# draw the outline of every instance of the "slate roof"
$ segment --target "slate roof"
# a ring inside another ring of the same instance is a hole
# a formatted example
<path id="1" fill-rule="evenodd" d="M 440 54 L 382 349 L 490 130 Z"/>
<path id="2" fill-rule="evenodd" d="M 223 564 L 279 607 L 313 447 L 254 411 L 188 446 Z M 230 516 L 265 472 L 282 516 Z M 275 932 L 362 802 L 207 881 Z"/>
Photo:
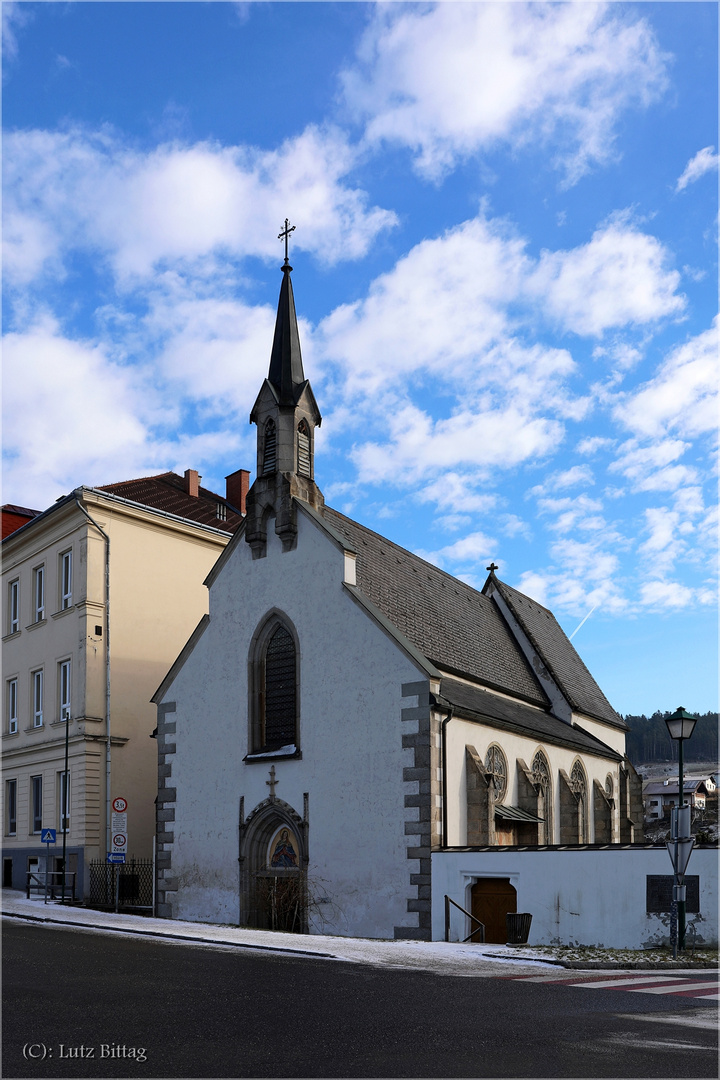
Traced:
<path id="1" fill-rule="evenodd" d="M 243 520 L 241 514 L 223 497 L 201 486 L 197 497 L 187 495 L 184 478 L 173 472 L 166 473 L 100 486 L 96 490 L 105 491 L 137 503 L 203 524 L 230 534 L 235 532 Z M 217 514 L 219 505 L 225 508 L 226 519 L 222 520 Z"/>
<path id="2" fill-rule="evenodd" d="M 493 580 L 511 610 L 549 670 L 567 700 L 574 710 L 603 721 L 623 730 L 628 730 L 627 725 L 613 708 L 565 634 L 552 613 L 534 600 L 502 582 L 493 575 Z"/>
<path id="3" fill-rule="evenodd" d="M 643 786 L 643 795 L 679 795 L 679 780 L 675 780 L 666 785 L 661 781 L 652 781 Z M 686 795 L 692 792 L 698 793 L 702 787 L 704 793 L 708 793 L 703 780 L 688 780 L 688 778 L 684 778 L 683 790 Z"/>
<path id="4" fill-rule="evenodd" d="M 380 535 L 326 506 L 323 513 L 323 519 L 357 551 L 357 585 L 368 598 L 419 651 L 437 666 L 545 708 L 550 703 L 496 606 L 490 598 Z"/>
<path id="5" fill-rule="evenodd" d="M 576 751 L 621 761 L 621 755 L 590 734 L 557 718 L 550 713 L 529 707 L 521 702 L 499 697 L 498 695 L 455 679 L 443 677 L 438 705 L 452 706 L 455 715 L 467 719 L 491 723 L 493 727 L 500 728 Z"/>

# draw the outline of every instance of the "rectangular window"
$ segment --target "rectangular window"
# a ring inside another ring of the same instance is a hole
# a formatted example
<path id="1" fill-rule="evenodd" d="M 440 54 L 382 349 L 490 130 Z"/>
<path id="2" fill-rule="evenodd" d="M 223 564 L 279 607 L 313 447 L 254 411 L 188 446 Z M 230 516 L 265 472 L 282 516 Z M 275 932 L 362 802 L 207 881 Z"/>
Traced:
<path id="1" fill-rule="evenodd" d="M 42 776 L 34 776 L 30 778 L 31 782 L 32 814 L 32 833 L 40 833 L 42 830 L 42 805 L 43 791 Z"/>
<path id="2" fill-rule="evenodd" d="M 58 774 L 59 787 L 59 811 L 60 833 L 68 832 L 70 828 L 70 773 L 63 771 Z"/>
<path id="3" fill-rule="evenodd" d="M 45 619 L 45 568 L 42 566 L 35 569 L 34 574 L 34 605 L 33 614 L 35 623 Z"/>
<path id="4" fill-rule="evenodd" d="M 61 591 L 60 602 L 61 610 L 65 610 L 72 606 L 72 551 L 66 551 L 60 557 L 60 583 Z"/>
<path id="5" fill-rule="evenodd" d="M 11 836 L 16 835 L 17 827 L 17 780 L 13 779 L 6 781 L 6 818 L 7 835 Z"/>
<path id="6" fill-rule="evenodd" d="M 33 718 L 33 727 L 41 727 L 43 723 L 43 671 L 39 670 L 32 673 Z"/>
<path id="7" fill-rule="evenodd" d="M 59 683 L 59 712 L 61 721 L 66 721 L 70 719 L 71 711 L 71 661 L 67 660 L 59 663 L 58 667 Z"/>
<path id="8" fill-rule="evenodd" d="M 18 682 L 17 678 L 8 680 L 7 687 L 8 734 L 13 734 L 17 733 L 18 727 Z"/>
<path id="9" fill-rule="evenodd" d="M 17 579 L 9 583 L 8 590 L 8 633 L 13 634 L 19 632 L 20 627 L 19 620 L 19 581 Z"/>

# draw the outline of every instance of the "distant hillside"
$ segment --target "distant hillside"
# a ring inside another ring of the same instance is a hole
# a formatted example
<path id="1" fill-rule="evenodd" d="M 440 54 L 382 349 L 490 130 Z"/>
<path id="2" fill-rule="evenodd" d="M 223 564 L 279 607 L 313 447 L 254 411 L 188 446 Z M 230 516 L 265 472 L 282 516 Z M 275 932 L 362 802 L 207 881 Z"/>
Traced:
<path id="1" fill-rule="evenodd" d="M 630 729 L 627 736 L 627 755 L 632 763 L 643 763 L 677 760 L 678 743 L 669 737 L 665 720 L 674 710 L 665 712 L 656 712 L 650 717 L 643 715 L 627 715 L 623 717 Z M 718 712 L 708 712 L 700 715 L 691 739 L 684 744 L 684 762 L 703 761 L 718 762 Z"/>

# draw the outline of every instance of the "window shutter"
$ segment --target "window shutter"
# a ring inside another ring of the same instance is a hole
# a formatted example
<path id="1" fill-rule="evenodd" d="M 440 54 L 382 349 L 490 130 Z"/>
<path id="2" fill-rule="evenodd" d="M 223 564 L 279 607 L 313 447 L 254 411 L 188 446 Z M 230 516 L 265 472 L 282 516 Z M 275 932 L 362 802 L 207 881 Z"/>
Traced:
<path id="1" fill-rule="evenodd" d="M 277 465 L 277 441 L 275 423 L 271 419 L 267 424 L 265 428 L 263 463 L 263 475 L 267 475 L 276 471 Z"/>
<path id="2" fill-rule="evenodd" d="M 310 438 L 308 428 L 306 422 L 302 421 L 298 428 L 297 437 L 298 467 L 298 474 L 311 478 L 310 455 Z"/>
<path id="3" fill-rule="evenodd" d="M 294 642 L 288 631 L 282 626 L 278 626 L 267 644 L 265 660 L 265 718 L 264 745 L 269 749 L 295 744 L 296 740 L 296 659 Z"/>

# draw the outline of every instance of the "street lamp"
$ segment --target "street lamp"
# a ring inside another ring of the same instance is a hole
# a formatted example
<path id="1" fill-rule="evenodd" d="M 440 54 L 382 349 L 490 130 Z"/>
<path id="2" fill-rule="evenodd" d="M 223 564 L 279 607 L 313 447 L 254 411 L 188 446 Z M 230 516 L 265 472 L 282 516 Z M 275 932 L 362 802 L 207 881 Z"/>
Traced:
<path id="1" fill-rule="evenodd" d="M 685 950 L 686 904 L 684 876 L 694 842 L 690 835 L 690 808 L 684 811 L 683 743 L 692 736 L 698 718 L 685 711 L 684 707 L 680 707 L 665 720 L 670 737 L 678 743 L 679 777 L 679 799 L 677 811 L 673 816 L 672 839 L 667 845 L 672 860 L 675 873 L 675 883 L 673 899 L 677 901 L 678 924 L 674 953 L 676 957 L 678 945 L 680 950 Z"/>

